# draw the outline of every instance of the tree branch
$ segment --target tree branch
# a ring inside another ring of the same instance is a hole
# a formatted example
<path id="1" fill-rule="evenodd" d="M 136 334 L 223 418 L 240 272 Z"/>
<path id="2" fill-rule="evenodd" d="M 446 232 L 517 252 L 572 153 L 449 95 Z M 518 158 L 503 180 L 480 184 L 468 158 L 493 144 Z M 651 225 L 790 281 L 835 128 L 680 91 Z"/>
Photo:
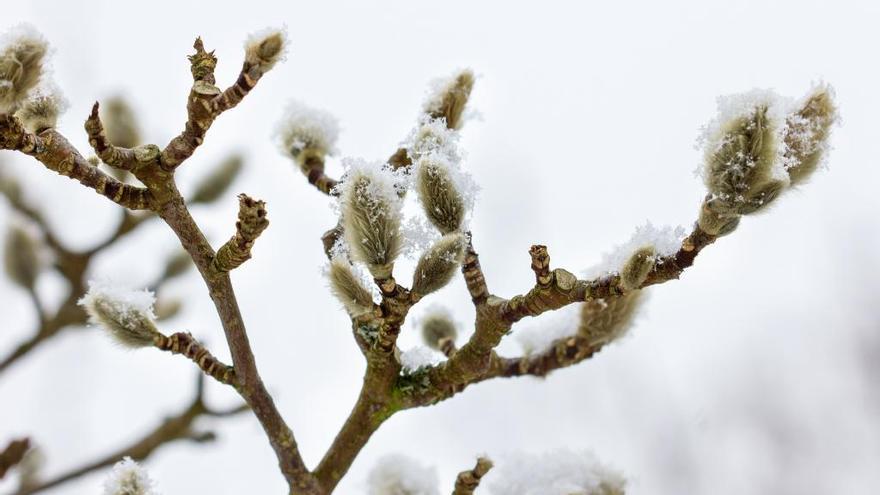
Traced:
<path id="1" fill-rule="evenodd" d="M 452 495 L 473 495 L 474 491 L 478 488 L 482 478 L 492 469 L 493 465 L 492 461 L 485 457 L 479 457 L 474 468 L 469 470 L 464 471 L 458 474 L 455 485 L 454 490 Z"/>
<path id="2" fill-rule="evenodd" d="M 21 461 L 30 447 L 30 441 L 27 437 L 22 439 L 12 440 L 0 453 L 0 481 L 4 478 L 7 472 Z"/>
<path id="3" fill-rule="evenodd" d="M 251 249 L 253 244 L 269 223 L 266 213 L 264 201 L 255 200 L 242 193 L 239 197 L 239 208 L 238 220 L 236 224 L 236 233 L 218 251 L 213 261 L 213 268 L 220 272 L 227 272 L 238 267 L 251 257 Z"/>

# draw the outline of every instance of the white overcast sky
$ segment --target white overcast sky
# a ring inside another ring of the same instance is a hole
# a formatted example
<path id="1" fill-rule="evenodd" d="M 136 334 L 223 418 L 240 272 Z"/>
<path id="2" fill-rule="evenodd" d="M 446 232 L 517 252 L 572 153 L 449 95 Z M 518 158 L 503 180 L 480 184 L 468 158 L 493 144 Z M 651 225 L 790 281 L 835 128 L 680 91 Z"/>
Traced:
<path id="1" fill-rule="evenodd" d="M 656 287 L 633 334 L 586 363 L 542 380 L 524 379 L 480 385 L 439 406 L 397 414 L 381 428 L 358 458 L 337 493 L 362 494 L 368 470 L 381 455 L 402 452 L 436 468 L 445 492 L 478 454 L 559 449 L 590 450 L 629 477 L 631 494 L 829 493 L 872 494 L 880 490 L 879 312 L 876 306 L 880 169 L 876 147 L 880 106 L 880 3 L 868 1 L 469 2 L 465 1 L 308 2 L 294 1 L 182 2 L 63 1 L 3 2 L 1 28 L 27 21 L 42 31 L 55 47 L 53 76 L 72 104 L 60 128 L 84 152 L 88 146 L 81 126 L 93 101 L 121 92 L 132 100 L 150 142 L 164 144 L 183 124 L 190 77 L 186 57 L 197 34 L 217 53 L 220 85 L 234 82 L 248 32 L 286 24 L 292 42 L 288 59 L 265 77 L 239 108 L 219 118 L 203 146 L 178 174 L 184 190 L 232 150 L 246 153 L 247 171 L 215 208 L 194 207 L 194 215 L 217 246 L 232 232 L 238 191 L 267 200 L 272 224 L 254 249 L 255 258 L 233 274 L 260 370 L 312 466 L 319 460 L 355 401 L 364 367 L 344 315 L 325 287 L 320 235 L 336 221 L 327 201 L 279 154 L 270 137 L 285 103 L 294 98 L 327 109 L 341 119 L 341 155 L 384 159 L 411 130 L 430 79 L 470 66 L 480 75 L 470 103 L 481 115 L 462 130 L 468 168 L 482 187 L 471 227 L 491 289 L 504 297 L 527 290 L 533 281 L 527 250 L 534 242 L 549 245 L 553 265 L 580 272 L 644 222 L 690 226 L 704 191 L 694 172 L 701 159 L 694 145 L 700 127 L 714 116 L 716 96 L 767 86 L 795 98 L 823 80 L 837 89 L 843 120 L 834 137 L 829 167 L 802 189 L 788 194 L 767 214 L 745 219 L 736 233 L 706 250 L 680 280 Z M 185 404 L 194 374 L 189 362 L 152 351 L 129 353 L 116 348 L 94 329 L 67 332 L 0 377 L 0 441 L 28 433 L 46 451 L 48 474 L 57 473 L 127 442 Z M 273 454 L 253 417 L 204 423 L 220 437 L 214 445 L 171 444 L 145 463 L 164 493 L 284 493 Z M 116 206 L 34 162 L 2 152 L 2 168 L 17 172 L 64 238 L 76 247 L 94 244 L 115 224 Z M 176 241 L 166 227 L 154 223 L 101 259 L 94 275 L 137 287 L 151 280 Z M 201 281 L 193 272 L 165 293 L 185 299 L 187 310 L 170 324 L 203 338 L 218 356 L 228 359 L 219 323 Z M 35 324 L 24 293 L 0 279 L 0 353 L 5 354 Z M 463 284 L 458 280 L 414 309 L 415 318 L 430 304 L 447 304 L 463 324 L 473 317 Z M 98 494 L 103 473 L 61 487 L 52 494 Z M 57 280 L 46 276 L 39 285 L 46 298 L 58 297 Z M 210 398 L 218 404 L 233 404 L 234 395 L 212 386 Z M 400 340 L 404 348 L 418 341 L 410 325 Z M 0 226 L 11 219 L 5 202 L 0 207 Z M 517 352 L 516 342 L 504 342 L 504 352 Z"/>

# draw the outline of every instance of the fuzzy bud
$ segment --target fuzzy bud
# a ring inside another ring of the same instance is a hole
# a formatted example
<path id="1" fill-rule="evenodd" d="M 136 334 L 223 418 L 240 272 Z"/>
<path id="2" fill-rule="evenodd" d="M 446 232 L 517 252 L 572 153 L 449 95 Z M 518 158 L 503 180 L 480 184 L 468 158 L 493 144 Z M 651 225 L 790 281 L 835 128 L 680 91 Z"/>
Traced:
<path id="1" fill-rule="evenodd" d="M 123 290 L 90 280 L 88 293 L 79 301 L 79 305 L 83 306 L 89 317 L 91 323 L 102 326 L 116 342 L 126 347 L 135 348 L 153 346 L 155 339 L 161 335 L 154 323 L 155 317 L 153 310 L 155 298 L 152 292 Z"/>
<path id="2" fill-rule="evenodd" d="M 283 59 L 287 46 L 287 36 L 284 30 L 270 28 L 254 34 L 249 37 L 245 44 L 246 58 L 246 64 L 257 68 L 262 75 L 272 69 L 277 62 Z"/>
<path id="3" fill-rule="evenodd" d="M 367 481 L 367 495 L 439 495 L 437 474 L 435 469 L 424 466 L 414 459 L 401 455 L 386 455 L 378 460 L 376 466 L 370 471 Z"/>
<path id="4" fill-rule="evenodd" d="M 27 130 L 33 133 L 37 133 L 47 129 L 56 127 L 58 119 L 68 107 L 68 103 L 57 88 L 47 88 L 49 89 L 39 90 L 27 100 L 22 105 L 16 113 L 16 116 L 20 119 Z"/>
<path id="5" fill-rule="evenodd" d="M 0 52 L 0 115 L 14 113 L 27 99 L 31 90 L 37 86 L 44 72 L 44 63 L 48 50 L 48 44 L 42 36 L 31 28 L 24 27 L 15 29 L 6 34 L 0 44 L 3 48 Z"/>
<path id="6" fill-rule="evenodd" d="M 188 253 L 184 250 L 180 250 L 167 259 L 161 279 L 166 280 L 177 277 L 185 273 L 189 268 L 193 266 L 192 259 Z"/>
<path id="7" fill-rule="evenodd" d="M 798 109 L 786 118 L 786 126 L 783 133 L 784 137 L 785 150 L 783 161 L 792 186 L 804 183 L 818 167 L 823 159 L 828 147 L 827 141 L 831 131 L 831 127 L 838 119 L 837 109 L 835 105 L 833 89 L 829 86 L 823 85 L 814 89 L 801 103 Z"/>
<path id="8" fill-rule="evenodd" d="M 123 460 L 115 464 L 111 473 L 104 483 L 104 495 L 155 495 L 153 488 L 154 484 L 145 469 L 129 457 L 125 457 Z"/>
<path id="9" fill-rule="evenodd" d="M 433 158 L 424 158 L 419 162 L 416 181 L 416 186 L 422 206 L 427 217 L 431 222 L 443 235 L 460 229 L 464 220 L 466 210 L 465 203 L 450 173 L 449 166 L 445 161 Z"/>
<path id="10" fill-rule="evenodd" d="M 338 119 L 327 111 L 309 107 L 297 101 L 292 101 L 288 105 L 276 131 L 282 151 L 289 154 L 306 173 L 309 169 L 307 162 L 312 157 L 323 160 L 325 156 L 334 154 L 339 132 Z"/>
<path id="11" fill-rule="evenodd" d="M 412 293 L 422 297 L 438 290 L 448 284 L 461 264 L 467 243 L 466 237 L 460 233 L 454 233 L 443 236 L 430 248 L 419 259 L 414 272 L 412 287 Z"/>
<path id="12" fill-rule="evenodd" d="M 591 345 L 603 345 L 615 340 L 624 335 L 632 324 L 643 296 L 641 290 L 635 290 L 616 297 L 587 301 L 582 307 L 578 334 L 589 339 Z"/>
<path id="13" fill-rule="evenodd" d="M 434 311 L 422 317 L 421 326 L 421 331 L 424 344 L 435 350 L 442 350 L 444 340 L 454 342 L 457 336 L 457 328 L 447 312 L 443 311 Z"/>
<path id="14" fill-rule="evenodd" d="M 638 288 L 643 284 L 647 277 L 654 268 L 656 260 L 656 254 L 653 246 L 645 246 L 635 251 L 626 262 L 620 270 L 620 283 L 623 290 L 630 291 Z"/>
<path id="15" fill-rule="evenodd" d="M 463 122 L 462 115 L 474 84 L 474 75 L 471 69 L 465 69 L 455 73 L 451 77 L 434 81 L 433 90 L 424 106 L 424 112 L 435 118 L 444 118 L 450 129 L 459 129 Z"/>
<path id="16" fill-rule="evenodd" d="M 342 207 L 342 221 L 346 240 L 354 260 L 364 263 L 374 278 L 385 279 L 391 276 L 394 262 L 402 247 L 402 238 L 400 226 L 400 201 L 393 185 L 387 183 L 381 175 L 385 171 L 363 168 L 352 170 L 344 181 L 340 200 Z"/>
<path id="17" fill-rule="evenodd" d="M 704 179 L 711 196 L 707 204 L 713 212 L 723 215 L 737 215 L 753 213 L 769 205 L 787 185 L 787 177 L 780 177 L 776 169 L 777 151 L 776 123 L 769 113 L 769 103 L 760 101 L 747 110 L 719 123 L 719 129 L 709 137 L 706 149 Z"/>
<path id="18" fill-rule="evenodd" d="M 37 278 L 42 268 L 40 256 L 41 247 L 39 242 L 28 230 L 21 226 L 13 224 L 9 227 L 6 237 L 4 249 L 4 265 L 7 275 L 18 285 L 26 289 L 33 289 Z"/>
<path id="19" fill-rule="evenodd" d="M 362 284 L 360 279 L 355 273 L 353 268 L 349 262 L 341 256 L 336 256 L 331 260 L 328 275 L 332 292 L 343 305 L 351 316 L 356 317 L 372 312 L 374 304 L 371 292 Z"/>
<path id="20" fill-rule="evenodd" d="M 180 299 L 159 299 L 155 305 L 155 313 L 157 321 L 163 321 L 177 316 L 184 305 Z"/>
<path id="21" fill-rule="evenodd" d="M 233 154 L 228 157 L 199 183 L 195 190 L 191 200 L 192 204 L 206 203 L 210 203 L 215 201 L 225 193 L 241 171 L 243 164 L 243 158 L 237 154 Z"/>

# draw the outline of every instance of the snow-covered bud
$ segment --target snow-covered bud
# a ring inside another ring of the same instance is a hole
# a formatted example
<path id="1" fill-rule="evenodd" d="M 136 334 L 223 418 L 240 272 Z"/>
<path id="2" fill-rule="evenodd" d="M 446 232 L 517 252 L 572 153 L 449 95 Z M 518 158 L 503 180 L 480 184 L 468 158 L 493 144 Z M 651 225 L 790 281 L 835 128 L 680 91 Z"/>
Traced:
<path id="1" fill-rule="evenodd" d="M 449 162 L 458 164 L 461 160 L 461 156 L 458 146 L 458 134 L 455 130 L 448 128 L 444 118 L 431 118 L 427 116 L 421 119 L 417 127 L 412 131 L 402 146 L 407 149 L 408 156 L 414 162 L 418 162 L 420 158 L 436 155 L 445 159 Z"/>
<path id="2" fill-rule="evenodd" d="M 656 260 L 656 254 L 653 246 L 645 246 L 635 251 L 626 262 L 620 270 L 620 283 L 622 288 L 627 291 L 639 288 L 646 279 L 649 274 L 654 268 Z"/>
<path id="3" fill-rule="evenodd" d="M 23 226 L 13 223 L 9 226 L 6 236 L 4 250 L 4 265 L 7 276 L 20 286 L 26 289 L 33 289 L 34 285 L 43 265 L 40 254 L 42 249 L 41 245 L 37 238 Z"/>
<path id="4" fill-rule="evenodd" d="M 834 100 L 834 91 L 829 85 L 822 85 L 817 87 L 801 101 L 796 110 L 786 118 L 786 125 L 783 132 L 785 148 L 783 160 L 790 179 L 791 185 L 798 185 L 806 181 L 818 167 L 822 161 L 828 148 L 828 139 L 832 126 L 838 119 L 837 109 Z"/>
<path id="5" fill-rule="evenodd" d="M 434 468 L 424 466 L 412 458 L 401 455 L 386 455 L 379 460 L 368 476 L 368 495 L 439 495 L 437 474 Z"/>
<path id="6" fill-rule="evenodd" d="M 210 203 L 215 201 L 226 192 L 232 183 L 240 173 L 243 165 L 243 159 L 241 155 L 237 154 L 233 154 L 228 157 L 218 166 L 206 176 L 202 180 L 197 186 L 191 200 L 192 204 L 206 203 Z"/>
<path id="7" fill-rule="evenodd" d="M 78 302 L 83 306 L 89 317 L 91 323 L 102 326 L 116 342 L 124 346 L 132 348 L 146 347 L 154 345 L 155 339 L 161 335 L 154 323 L 155 317 L 153 310 L 155 298 L 153 293 L 145 290 L 135 291 L 116 288 L 100 282 L 90 281 L 88 293 Z"/>
<path id="8" fill-rule="evenodd" d="M 44 72 L 44 63 L 48 50 L 48 43 L 39 33 L 29 27 L 18 27 L 6 33 L 0 44 L 0 92 L 0 115 L 14 113 L 28 97 L 30 92 L 39 82 Z"/>
<path id="9" fill-rule="evenodd" d="M 566 450 L 558 450 L 542 454 L 521 453 L 502 457 L 497 464 L 496 469 L 488 473 L 486 480 L 491 482 L 488 487 L 491 494 L 498 495 L 562 494 L 593 495 L 621 495 L 625 493 L 626 481 L 621 474 L 608 468 L 597 460 L 595 456 L 588 452 L 578 453 Z"/>
<path id="10" fill-rule="evenodd" d="M 140 129 L 137 119 L 133 110 L 126 99 L 120 96 L 111 98 L 101 105 L 102 120 L 108 140 L 115 146 L 126 148 L 133 148 L 140 145 L 142 141 Z"/>
<path id="11" fill-rule="evenodd" d="M 443 236 L 430 248 L 419 259 L 414 272 L 411 292 L 418 296 L 425 296 L 438 290 L 448 284 L 461 264 L 467 243 L 465 235 L 461 233 L 451 233 Z"/>
<path id="12" fill-rule="evenodd" d="M 643 296 L 641 290 L 636 290 L 615 297 L 590 301 L 583 304 L 581 311 L 581 317 L 578 329 L 578 334 L 588 339 L 591 345 L 603 345 L 615 340 L 624 335 L 632 324 Z"/>
<path id="13" fill-rule="evenodd" d="M 448 127 L 452 129 L 459 129 L 462 124 L 462 115 L 474 84 L 474 75 L 471 69 L 465 69 L 455 72 L 451 77 L 435 80 L 428 98 L 425 103 L 424 112 L 436 118 L 445 118 Z"/>
<path id="14" fill-rule="evenodd" d="M 104 495 L 154 495 L 154 484 L 145 469 L 129 457 L 125 457 L 113 466 L 113 470 L 104 483 Z"/>
<path id="15" fill-rule="evenodd" d="M 438 157 L 430 156 L 420 160 L 417 170 L 416 186 L 420 201 L 427 217 L 431 222 L 443 235 L 460 229 L 464 220 L 466 209 L 462 195 L 458 190 L 449 169 L 450 165 L 444 160 Z"/>
<path id="16" fill-rule="evenodd" d="M 421 332 L 424 343 L 429 347 L 436 350 L 442 350 L 444 341 L 454 342 L 457 336 L 457 328 L 447 311 L 435 310 L 425 315 L 421 321 Z"/>
<path id="17" fill-rule="evenodd" d="M 776 110 L 771 96 L 761 93 L 757 98 L 752 94 L 731 98 L 726 104 L 730 109 L 723 109 L 716 123 L 717 128 L 708 135 L 706 141 L 704 179 L 711 196 L 707 202 L 711 210 L 717 214 L 730 216 L 754 213 L 770 204 L 787 185 L 788 179 L 778 161 L 778 124 L 774 114 Z"/>
<path id="18" fill-rule="evenodd" d="M 356 317 L 369 313 L 373 310 L 374 304 L 371 292 L 364 286 L 351 265 L 343 256 L 336 256 L 331 260 L 328 275 L 332 292 L 343 305 L 351 316 Z"/>
<path id="19" fill-rule="evenodd" d="M 342 209 L 342 222 L 346 241 L 351 251 L 351 255 L 354 260 L 365 264 L 374 278 L 385 279 L 391 276 L 394 262 L 402 247 L 400 199 L 392 181 L 385 177 L 386 170 L 376 168 L 360 167 L 349 172 L 342 185 L 341 201 Z"/>
<path id="20" fill-rule="evenodd" d="M 287 47 L 287 35 L 284 29 L 268 28 L 252 35 L 247 40 L 245 44 L 246 58 L 246 64 L 258 68 L 260 73 L 268 72 L 279 61 L 284 57 Z"/>
<path id="21" fill-rule="evenodd" d="M 283 152 L 289 154 L 297 163 L 306 174 L 312 168 L 308 166 L 308 160 L 314 158 L 322 160 L 328 155 L 332 155 L 336 152 L 335 148 L 339 133 L 338 121 L 335 116 L 323 110 L 312 108 L 296 101 L 292 101 L 287 106 L 276 132 Z"/>
<path id="22" fill-rule="evenodd" d="M 29 99 L 24 102 L 16 113 L 16 116 L 20 119 L 27 130 L 33 133 L 37 133 L 47 129 L 56 127 L 58 119 L 68 107 L 68 102 L 57 88 L 50 87 L 40 90 L 38 89 Z"/>

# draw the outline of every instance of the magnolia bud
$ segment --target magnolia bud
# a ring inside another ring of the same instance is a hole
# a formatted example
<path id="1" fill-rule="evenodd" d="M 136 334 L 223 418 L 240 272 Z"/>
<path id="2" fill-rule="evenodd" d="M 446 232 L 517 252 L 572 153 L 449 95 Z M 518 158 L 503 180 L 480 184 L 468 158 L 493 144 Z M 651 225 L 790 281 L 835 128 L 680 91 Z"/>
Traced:
<path id="1" fill-rule="evenodd" d="M 155 305 L 155 315 L 157 321 L 163 321 L 174 317 L 179 313 L 183 306 L 182 300 L 176 299 L 159 299 Z"/>
<path id="2" fill-rule="evenodd" d="M 337 256 L 331 260 L 328 275 L 332 292 L 343 305 L 352 317 L 357 317 L 372 312 L 374 304 L 371 292 L 363 286 L 360 279 L 355 273 L 350 263 L 341 256 Z"/>
<path id="3" fill-rule="evenodd" d="M 129 457 L 125 457 L 113 466 L 113 470 L 104 483 L 104 495 L 155 495 L 153 488 L 154 484 L 145 469 L 144 469 Z"/>
<path id="4" fill-rule="evenodd" d="M 461 264 L 467 243 L 466 237 L 460 233 L 452 233 L 442 237 L 422 255 L 416 266 L 411 290 L 414 295 L 424 296 L 443 288 L 452 278 Z"/>
<path id="5" fill-rule="evenodd" d="M 27 130 L 33 133 L 37 133 L 47 129 L 56 127 L 58 119 L 63 112 L 67 109 L 68 103 L 57 88 L 50 88 L 38 92 L 25 101 L 16 113 L 16 116 L 20 119 Z"/>
<path id="6" fill-rule="evenodd" d="M 711 196 L 707 203 L 712 212 L 724 215 L 750 214 L 766 206 L 786 187 L 785 179 L 779 177 L 774 168 L 777 159 L 776 124 L 768 115 L 769 103 L 757 103 L 747 111 L 720 123 L 719 129 L 709 137 L 706 149 L 704 179 Z"/>
<path id="7" fill-rule="evenodd" d="M 179 250 L 178 252 L 168 258 L 166 262 L 165 268 L 162 276 L 162 280 L 167 280 L 181 275 L 187 271 L 192 266 L 192 259 L 188 253 L 183 250 Z"/>
<path id="8" fill-rule="evenodd" d="M 14 113 L 27 98 L 30 92 L 39 83 L 44 71 L 44 60 L 48 51 L 48 44 L 42 36 L 32 29 L 26 27 L 13 29 L 5 35 L 2 43 L 3 47 L 0 53 L 0 115 Z"/>
<path id="9" fill-rule="evenodd" d="M 444 340 L 454 342 L 457 336 L 457 329 L 449 314 L 445 311 L 435 310 L 424 316 L 421 321 L 421 327 L 423 342 L 429 347 L 435 350 L 442 350 Z"/>
<path id="10" fill-rule="evenodd" d="M 307 163 L 310 158 L 323 160 L 325 156 L 334 154 L 339 132 L 338 120 L 331 114 L 323 110 L 312 108 L 293 100 L 288 105 L 276 131 L 283 152 L 290 154 L 304 172 L 308 173 L 310 169 Z"/>
<path id="11" fill-rule="evenodd" d="M 233 154 L 228 157 L 218 166 L 206 176 L 202 180 L 197 186 L 190 202 L 194 204 L 213 202 L 226 192 L 241 170 L 243 163 L 243 158 L 237 154 Z"/>
<path id="12" fill-rule="evenodd" d="M 355 260 L 364 263 L 375 279 L 385 279 L 391 276 L 394 262 L 401 250 L 402 244 L 400 225 L 400 200 L 393 186 L 381 177 L 382 171 L 364 169 L 354 169 L 344 181 L 341 194 L 342 216 L 345 238 Z"/>
<path id="13" fill-rule="evenodd" d="M 431 157 L 420 160 L 417 173 L 416 185 L 420 200 L 426 215 L 431 222 L 443 235 L 461 229 L 466 210 L 463 198 L 458 190 L 449 170 L 449 165 L 444 160 Z"/>
<path id="14" fill-rule="evenodd" d="M 642 290 L 635 290 L 619 296 L 589 301 L 584 304 L 581 311 L 581 317 L 578 334 L 588 339 L 591 345 L 603 345 L 619 338 L 627 332 L 633 321 L 642 298 Z"/>
<path id="15" fill-rule="evenodd" d="M 624 290 L 629 291 L 639 288 L 643 284 L 650 272 L 654 269 L 656 258 L 656 254 L 653 246 L 645 246 L 635 251 L 626 262 L 620 270 L 620 282 L 621 286 Z"/>
<path id="16" fill-rule="evenodd" d="M 254 34 L 249 37 L 245 44 L 246 58 L 245 56 L 246 64 L 257 67 L 260 73 L 264 73 L 273 68 L 275 64 L 283 58 L 287 47 L 287 38 L 286 33 L 282 30 L 270 28 Z"/>
<path id="17" fill-rule="evenodd" d="M 83 306 L 89 317 L 91 323 L 102 326 L 116 342 L 124 346 L 132 348 L 146 347 L 154 345 L 156 338 L 162 336 L 154 324 L 155 317 L 153 310 L 155 298 L 152 292 L 146 291 L 134 291 L 115 288 L 90 280 L 88 293 L 79 301 L 79 305 Z"/>
<path id="18" fill-rule="evenodd" d="M 4 264 L 7 275 L 17 284 L 26 289 L 33 289 L 37 278 L 42 268 L 40 257 L 41 245 L 33 235 L 21 226 L 13 224 L 9 228 L 7 232 L 4 249 Z"/>
<path id="19" fill-rule="evenodd" d="M 803 100 L 798 109 L 787 117 L 784 132 L 785 151 L 783 160 L 792 185 L 797 185 L 806 181 L 817 168 L 821 162 L 828 147 L 827 141 L 830 134 L 831 127 L 838 119 L 833 90 L 830 86 L 824 85 L 816 88 Z"/>
<path id="20" fill-rule="evenodd" d="M 462 124 L 462 115 L 474 84 L 474 73 L 469 69 L 464 69 L 452 75 L 452 77 L 435 81 L 433 90 L 425 104 L 424 111 L 435 118 L 444 118 L 449 129 L 459 129 Z"/>

